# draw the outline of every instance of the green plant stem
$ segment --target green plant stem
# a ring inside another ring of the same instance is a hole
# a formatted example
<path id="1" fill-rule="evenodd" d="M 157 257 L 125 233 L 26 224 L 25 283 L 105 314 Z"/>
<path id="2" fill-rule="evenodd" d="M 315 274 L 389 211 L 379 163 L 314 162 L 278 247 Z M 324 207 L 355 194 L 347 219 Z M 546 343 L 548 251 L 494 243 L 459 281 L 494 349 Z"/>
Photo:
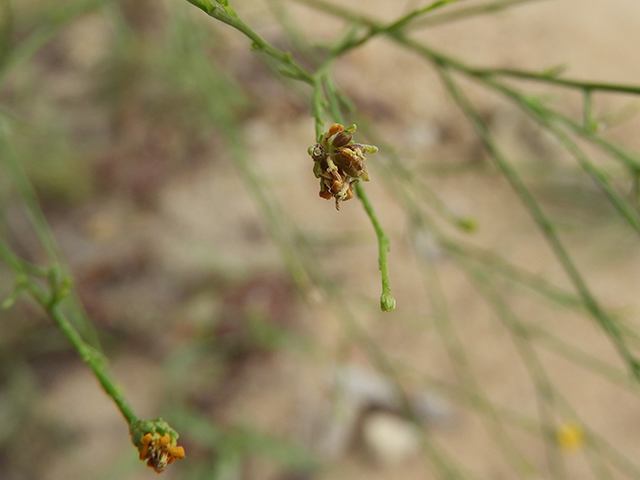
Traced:
<path id="1" fill-rule="evenodd" d="M 46 220 L 39 206 L 36 194 L 25 173 L 15 158 L 8 142 L 3 135 L 0 139 L 4 163 L 25 206 L 27 215 L 48 257 L 54 264 L 48 269 L 22 260 L 15 254 L 5 240 L 0 237 L 0 259 L 12 269 L 16 278 L 16 290 L 13 294 L 25 292 L 42 307 L 72 345 L 82 359 L 90 368 L 106 392 L 114 401 L 129 425 L 138 419 L 120 389 L 115 384 L 108 366 L 108 361 L 99 348 L 96 332 L 84 314 L 76 292 L 71 287 L 70 274 L 62 262 L 58 247 Z M 91 343 L 86 341 L 61 308 L 60 304 L 65 298 L 70 301 L 70 308 Z M 48 280 L 48 292 L 39 285 L 42 278 Z"/>
<path id="2" fill-rule="evenodd" d="M 614 319 L 609 316 L 601 307 L 591 292 L 556 233 L 553 225 L 522 180 L 498 148 L 490 134 L 485 123 L 469 101 L 456 86 L 445 65 L 437 63 L 439 72 L 447 89 L 475 129 L 497 166 L 505 177 L 528 210 L 541 230 L 552 250 L 584 302 L 586 308 L 610 338 L 636 380 L 640 382 L 640 363 L 631 352 L 625 342 L 621 332 Z"/>
<path id="3" fill-rule="evenodd" d="M 400 181 L 392 186 L 404 205 L 404 209 L 412 220 L 424 224 L 424 228 L 434 235 L 438 245 L 444 249 L 457 263 L 466 265 L 465 271 L 476 270 L 483 273 L 491 282 L 503 277 L 516 284 L 538 293 L 545 298 L 571 308 L 583 307 L 583 302 L 574 294 L 550 284 L 539 277 L 502 259 L 499 255 L 466 242 L 451 238 L 422 212 L 416 200 L 418 193 L 423 191 L 424 185 L 413 182 L 407 176 L 402 163 L 396 163 L 395 154 L 391 148 L 384 146 L 386 156 L 392 160 L 392 165 L 386 167 L 387 175 L 384 176 L 390 181 L 395 178 Z M 608 380 L 631 390 L 635 393 L 640 393 L 640 387 L 630 379 L 626 372 L 609 363 L 602 361 L 598 357 L 567 342 L 538 326 L 527 324 L 525 328 L 529 339 L 538 340 L 542 347 Z M 434 300 L 430 300 L 434 308 L 439 304 Z M 430 296 L 434 289 L 426 289 Z M 435 210 L 439 213 L 440 208 L 436 205 Z M 434 201 L 430 197 L 426 197 L 429 202 Z M 442 201 L 437 198 L 436 203 Z"/>
<path id="4" fill-rule="evenodd" d="M 390 249 L 389 241 L 381 225 L 365 190 L 360 181 L 355 184 L 356 193 L 369 217 L 377 236 L 379 255 L 378 261 L 381 274 L 382 292 L 380 299 L 381 310 L 387 311 L 395 310 L 396 302 L 390 292 L 390 283 L 388 273 L 388 267 L 387 254 Z M 336 121 L 342 124 L 344 122 L 335 85 L 326 77 L 324 83 L 331 114 Z"/>
<path id="5" fill-rule="evenodd" d="M 356 193 L 369 217 L 376 233 L 378 241 L 379 259 L 379 269 L 381 273 L 382 286 L 381 303 L 381 310 L 388 311 L 395 309 L 395 301 L 391 295 L 390 283 L 388 273 L 387 253 L 390 249 L 389 241 L 376 215 L 365 191 L 360 182 L 358 182 L 355 187 Z"/>
<path id="6" fill-rule="evenodd" d="M 473 126 L 502 173 L 520 198 L 538 225 L 555 255 L 569 277 L 591 315 L 596 320 L 611 339 L 636 380 L 640 382 L 640 363 L 631 352 L 624 341 L 622 334 L 615 321 L 601 307 L 591 292 L 556 233 L 552 224 L 522 180 L 501 153 L 490 134 L 486 125 L 480 116 L 452 81 L 448 70 L 453 69 L 474 77 L 486 78 L 487 73 L 478 74 L 479 70 L 470 68 L 460 61 L 448 57 L 402 35 L 395 33 L 390 36 L 397 42 L 427 58 L 434 64 L 440 73 L 446 88 L 465 114 Z M 589 88 L 598 88 L 595 83 Z"/>
<path id="7" fill-rule="evenodd" d="M 123 394 L 113 381 L 106 357 L 98 350 L 83 340 L 80 334 L 73 326 L 67 317 L 58 306 L 66 295 L 64 286 L 58 283 L 57 275 L 51 274 L 54 270 L 50 268 L 50 282 L 51 292 L 47 293 L 33 281 L 29 277 L 26 271 L 28 267 L 15 255 L 4 241 L 0 238 L 0 259 L 9 265 L 16 274 L 17 281 L 20 285 L 47 313 L 69 341 L 82 359 L 93 372 L 108 395 L 112 397 L 122 414 L 129 424 L 138 419 Z"/>
<path id="8" fill-rule="evenodd" d="M 640 235 L 640 215 L 618 191 L 611 184 L 607 175 L 594 165 L 588 156 L 566 132 L 557 125 L 551 112 L 538 103 L 531 101 L 516 91 L 490 78 L 484 78 L 484 83 L 512 100 L 531 117 L 555 136 L 566 150 L 571 153 L 581 167 L 594 181 L 609 199 L 611 203 L 634 230 Z M 590 112 L 590 102 L 586 102 L 585 115 L 585 129 L 593 131 L 591 127 L 586 126 L 593 122 Z"/>
<path id="9" fill-rule="evenodd" d="M 0 164 L 4 166 L 16 189 L 22 201 L 26 214 L 42 248 L 50 262 L 57 265 L 63 276 L 70 277 L 70 273 L 65 266 L 57 244 L 39 204 L 37 195 L 22 166 L 18 160 L 9 139 L 7 129 L 0 126 Z M 89 320 L 76 292 L 72 290 L 70 294 L 75 300 L 71 305 L 72 319 L 89 343 L 99 350 L 100 344 L 95 329 Z"/>
<path id="10" fill-rule="evenodd" d="M 463 343 L 456 330 L 448 309 L 445 291 L 442 284 L 434 256 L 425 252 L 420 252 L 414 245 L 414 249 L 422 267 L 426 295 L 431 306 L 433 321 L 444 346 L 451 361 L 456 375 L 463 389 L 471 393 L 474 399 L 479 399 L 488 405 L 486 418 L 483 420 L 484 426 L 492 440 L 501 451 L 502 455 L 516 473 L 521 475 L 526 473 L 531 474 L 536 472 L 535 466 L 527 456 L 523 454 L 505 429 L 503 422 L 481 387 L 473 371 L 471 362 L 468 356 Z"/>
<path id="11" fill-rule="evenodd" d="M 313 86 L 315 82 L 313 75 L 294 59 L 290 52 L 284 52 L 273 46 L 247 25 L 242 20 L 219 5 L 213 5 L 210 1 L 186 0 L 202 10 L 210 16 L 234 28 L 242 33 L 252 41 L 252 47 L 254 50 L 261 51 L 270 57 L 278 61 L 282 67 L 281 73 L 292 78 L 305 82 Z"/>
<path id="12" fill-rule="evenodd" d="M 108 367 L 108 361 L 102 353 L 84 341 L 80 335 L 57 305 L 57 301 L 49 299 L 32 283 L 28 283 L 28 290 L 35 299 L 42 305 L 58 327 L 72 344 L 82 359 L 89 367 L 97 378 L 106 392 L 114 401 L 129 425 L 138 420 L 131 407 L 121 390 L 116 386 L 111 373 Z"/>
<path id="13" fill-rule="evenodd" d="M 286 53 L 274 47 L 241 20 L 235 14 L 229 7 L 224 8 L 220 3 L 213 4 L 208 0 L 187 0 L 204 11 L 210 16 L 236 29 L 251 39 L 253 49 L 260 51 L 279 62 L 283 68 L 280 72 L 287 76 L 309 84 L 313 87 L 312 108 L 312 115 L 315 121 L 316 139 L 324 132 L 324 113 L 327 103 L 332 116 L 337 122 L 344 123 L 340 109 L 340 103 L 333 84 L 329 77 L 329 71 L 332 65 L 332 58 L 327 59 L 313 75 L 293 59 L 290 53 Z M 390 292 L 390 284 L 388 274 L 387 253 L 389 249 L 389 241 L 362 186 L 359 181 L 355 186 L 358 197 L 361 201 L 373 225 L 378 239 L 379 251 L 379 264 L 382 280 L 382 293 L 380 299 L 380 303 L 382 311 L 390 311 L 394 309 L 396 303 Z M 453 2 L 463 0 L 440 0 L 425 8 L 423 13 Z M 414 18 L 411 14 L 407 17 Z"/>
<path id="14" fill-rule="evenodd" d="M 395 31 L 399 31 L 406 28 L 412 22 L 420 18 L 433 11 L 446 6 L 450 4 L 462 2 L 466 0 L 438 0 L 422 8 L 413 11 L 393 22 L 383 29 L 388 32 Z"/>
<path id="15" fill-rule="evenodd" d="M 503 76 L 534 81 L 537 82 L 547 83 L 559 86 L 581 90 L 600 91 L 625 94 L 640 95 L 640 86 L 619 84 L 603 82 L 594 82 L 572 79 L 566 79 L 543 72 L 532 72 L 514 69 L 486 69 L 477 68 L 468 70 L 473 74 L 480 76 L 486 75 L 489 76 Z"/>
<path id="16" fill-rule="evenodd" d="M 342 7 L 319 0 L 294 0 L 300 3 L 307 4 L 319 10 L 369 28 L 374 31 L 387 34 L 390 38 L 436 63 L 449 66 L 490 86 L 491 80 L 498 76 L 509 76 L 526 80 L 550 83 L 559 86 L 593 92 L 599 90 L 613 93 L 630 94 L 640 94 L 639 86 L 600 82 L 589 82 L 573 79 L 561 79 L 555 74 L 547 72 L 540 73 L 523 71 L 514 69 L 498 69 L 476 68 L 429 48 L 402 35 L 400 31 L 385 29 L 384 24 L 352 12 Z M 640 172 L 640 159 L 635 155 L 619 147 L 597 135 L 592 129 L 558 112 L 548 109 L 544 109 L 544 114 L 568 127 L 575 133 L 619 160 L 629 167 L 634 175 Z M 495 4 L 517 4 L 535 0 L 506 0 Z M 480 14 L 486 6 L 468 7 L 473 13 L 477 7 Z M 455 12 L 441 14 L 454 16 L 466 10 L 460 9 Z M 524 101 L 526 97 L 520 93 L 519 98 Z M 426 21 L 436 16 L 420 19 Z"/>
<path id="17" fill-rule="evenodd" d="M 354 15 L 349 15 L 349 18 L 355 18 L 354 22 L 368 26 L 369 31 L 359 38 L 355 38 L 342 43 L 337 47 L 331 51 L 332 57 L 337 57 L 365 43 L 374 37 L 383 34 L 388 34 L 392 35 L 403 30 L 413 21 L 419 18 L 423 18 L 426 14 L 450 4 L 464 1 L 466 0 L 439 0 L 423 8 L 413 11 L 406 15 L 385 25 Z M 332 7 L 324 2 L 298 0 L 315 6 L 320 5 L 323 9 Z"/>
<path id="18" fill-rule="evenodd" d="M 408 29 L 413 30 L 437 26 L 486 14 L 493 14 L 509 8 L 523 4 L 541 0 L 499 0 L 492 2 L 488 2 L 484 4 L 460 8 L 451 12 L 445 12 L 423 18 L 416 21 L 409 25 Z"/>

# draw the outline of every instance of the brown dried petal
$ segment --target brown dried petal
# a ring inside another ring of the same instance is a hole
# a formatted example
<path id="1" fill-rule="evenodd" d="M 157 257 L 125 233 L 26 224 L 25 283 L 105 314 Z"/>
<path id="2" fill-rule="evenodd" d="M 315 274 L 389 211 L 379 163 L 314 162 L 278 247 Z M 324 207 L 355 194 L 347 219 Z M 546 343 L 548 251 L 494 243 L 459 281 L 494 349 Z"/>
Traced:
<path id="1" fill-rule="evenodd" d="M 334 162 L 348 175 L 355 178 L 362 178 L 365 174 L 368 180 L 368 175 L 366 175 L 366 169 L 364 162 L 366 159 L 361 149 L 353 145 L 349 145 L 336 149 L 334 156 Z"/>
<path id="2" fill-rule="evenodd" d="M 319 195 L 320 197 L 328 200 L 332 198 L 332 195 L 330 191 L 326 190 L 320 190 Z"/>
<path id="3" fill-rule="evenodd" d="M 346 131 L 342 131 L 335 136 L 331 144 L 335 147 L 342 147 L 346 145 L 352 140 L 353 136 L 354 135 L 350 132 Z"/>

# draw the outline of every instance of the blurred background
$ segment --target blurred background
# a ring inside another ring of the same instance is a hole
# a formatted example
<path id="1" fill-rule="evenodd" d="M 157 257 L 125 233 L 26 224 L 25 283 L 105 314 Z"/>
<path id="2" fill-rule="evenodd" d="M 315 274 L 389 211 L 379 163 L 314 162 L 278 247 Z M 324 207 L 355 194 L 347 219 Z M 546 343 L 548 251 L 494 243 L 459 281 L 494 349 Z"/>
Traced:
<path id="1" fill-rule="evenodd" d="M 21 258 L 47 267 L 59 253 L 73 275 L 76 294 L 65 302 L 86 337 L 97 336 L 119 382 L 140 418 L 164 418 L 178 431 L 187 456 L 163 472 L 164 479 L 541 479 L 640 479 L 640 385 L 576 291 L 540 230 L 429 63 L 385 37 L 375 38 L 337 60 L 332 71 L 339 91 L 349 99 L 348 123 L 358 123 L 357 139 L 381 148 L 367 160 L 371 180 L 365 187 L 391 243 L 389 266 L 396 311 L 381 313 L 376 235 L 358 199 L 342 203 L 340 212 L 320 197 L 307 148 L 316 142 L 309 87 L 286 77 L 241 34 L 182 0 L 4 0 L 0 2 L 0 235 Z M 157 475 L 140 461 L 118 409 L 46 314 L 25 296 L 0 314 L 0 477 L 7 480 L 144 479 Z M 633 354 L 639 349 L 640 251 L 637 234 L 571 154 L 571 148 L 496 92 L 461 78 L 459 85 L 474 103 L 490 133 L 555 226 L 579 273 Z M 412 30 L 412 38 L 473 66 L 543 71 L 561 66 L 567 78 L 640 85 L 640 3 L 634 0 L 468 1 L 438 10 L 437 14 L 470 8 L 473 15 L 444 16 Z M 271 43 L 312 68 L 329 45 L 350 30 L 350 23 L 313 2 L 236 0 L 231 3 L 241 19 Z M 640 151 L 638 100 L 635 96 L 596 92 L 592 100 L 600 137 L 621 148 L 612 156 L 585 137 L 575 140 L 636 215 L 638 175 L 617 160 Z M 513 88 L 580 122 L 584 111 L 582 90 L 511 80 Z M 429 2 L 356 0 L 338 6 L 385 24 Z M 0 300 L 14 291 L 14 272 L 0 263 Z M 33 187 L 43 219 L 37 212 L 22 170 Z"/>

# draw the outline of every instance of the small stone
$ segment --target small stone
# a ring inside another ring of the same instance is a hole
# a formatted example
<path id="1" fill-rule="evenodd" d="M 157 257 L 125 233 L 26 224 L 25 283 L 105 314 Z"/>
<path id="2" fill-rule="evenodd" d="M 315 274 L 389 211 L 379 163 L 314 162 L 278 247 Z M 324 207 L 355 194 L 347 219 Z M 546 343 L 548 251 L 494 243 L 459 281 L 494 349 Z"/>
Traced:
<path id="1" fill-rule="evenodd" d="M 395 465 L 416 455 L 419 451 L 419 440 L 416 427 L 406 420 L 395 414 L 384 412 L 375 412 L 368 415 L 363 422 L 362 433 L 363 443 L 372 454 L 377 462 L 386 465 Z"/>

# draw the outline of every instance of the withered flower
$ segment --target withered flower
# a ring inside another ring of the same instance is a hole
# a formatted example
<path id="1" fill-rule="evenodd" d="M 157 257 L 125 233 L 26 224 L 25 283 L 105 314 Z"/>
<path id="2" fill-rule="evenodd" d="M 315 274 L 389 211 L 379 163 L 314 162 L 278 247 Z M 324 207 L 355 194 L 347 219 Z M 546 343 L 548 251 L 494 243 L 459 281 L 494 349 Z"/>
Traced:
<path id="1" fill-rule="evenodd" d="M 353 187 L 360 180 L 369 181 L 369 177 L 365 167 L 366 154 L 375 153 L 378 149 L 374 146 L 353 143 L 353 135 L 356 130 L 356 124 L 346 128 L 340 124 L 334 122 L 329 130 L 320 136 L 317 143 L 309 148 L 308 152 L 314 162 L 313 172 L 316 177 L 320 179 L 320 197 L 327 199 L 334 198 L 336 207 L 339 211 L 339 203 L 353 198 Z"/>
<path id="2" fill-rule="evenodd" d="M 147 460 L 147 465 L 153 468 L 156 473 L 162 473 L 175 459 L 181 459 L 185 457 L 185 452 L 183 447 L 177 445 L 175 440 L 172 441 L 169 435 L 160 436 L 158 433 L 153 434 L 147 433 L 141 440 L 142 445 L 139 450 L 139 456 L 140 460 Z"/>
<path id="3" fill-rule="evenodd" d="M 366 158 L 364 155 L 365 151 L 363 145 L 357 144 L 351 144 L 337 148 L 334 153 L 334 160 L 337 166 L 350 176 L 355 178 L 359 178 L 365 181 L 369 180 L 368 174 L 365 167 L 364 162 Z"/>
<path id="4" fill-rule="evenodd" d="M 132 441 L 138 450 L 140 460 L 146 461 L 148 466 L 152 467 L 156 473 L 162 473 L 174 460 L 185 458 L 185 451 L 183 447 L 177 445 L 178 433 L 173 429 L 163 420 L 160 418 L 152 421 L 147 421 L 139 419 L 130 424 L 130 432 Z"/>

